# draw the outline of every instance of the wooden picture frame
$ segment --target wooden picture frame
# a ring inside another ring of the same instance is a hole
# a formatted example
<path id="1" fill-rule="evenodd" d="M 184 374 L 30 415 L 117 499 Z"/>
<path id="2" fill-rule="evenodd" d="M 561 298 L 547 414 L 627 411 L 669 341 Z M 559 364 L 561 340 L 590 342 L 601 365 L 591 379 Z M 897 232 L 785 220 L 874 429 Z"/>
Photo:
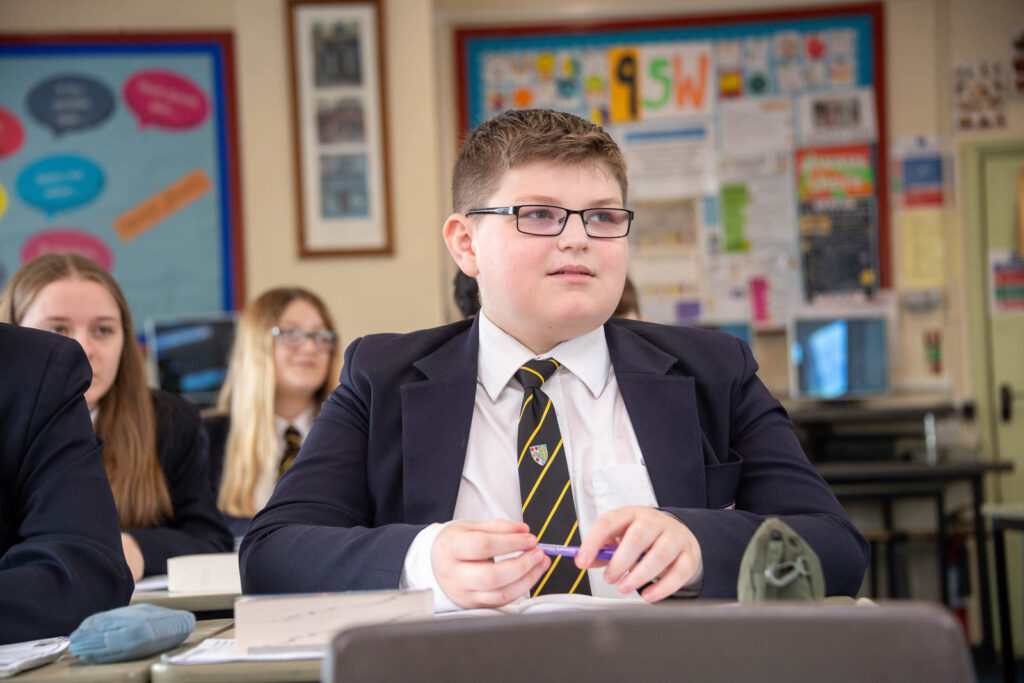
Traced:
<path id="1" fill-rule="evenodd" d="M 298 251 L 301 258 L 310 257 L 393 253 L 387 160 L 386 107 L 383 54 L 383 26 L 380 0 L 288 0 L 287 12 L 297 203 Z"/>

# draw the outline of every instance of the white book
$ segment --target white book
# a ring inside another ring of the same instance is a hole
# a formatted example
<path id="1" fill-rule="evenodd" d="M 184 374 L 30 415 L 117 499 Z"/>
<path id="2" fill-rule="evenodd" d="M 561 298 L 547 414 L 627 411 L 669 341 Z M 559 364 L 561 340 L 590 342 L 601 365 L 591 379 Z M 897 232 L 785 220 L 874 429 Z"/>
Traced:
<path id="1" fill-rule="evenodd" d="M 236 600 L 234 609 L 236 646 L 238 653 L 278 652 L 327 645 L 338 631 L 355 626 L 433 618 L 433 593 L 428 590 L 414 591 L 388 590 L 380 591 L 285 595 L 245 596 Z"/>
<path id="2" fill-rule="evenodd" d="M 207 554 L 187 555 L 169 558 L 167 562 L 167 590 L 171 593 L 232 593 L 241 594 L 240 574 L 237 553 L 211 553 Z"/>
<path id="3" fill-rule="evenodd" d="M 322 659 L 325 655 L 326 649 L 325 645 L 310 646 L 306 649 L 297 648 L 283 651 L 242 654 L 238 652 L 235 639 L 227 638 L 207 638 L 193 648 L 177 654 L 163 654 L 160 661 L 176 665 L 191 665 L 214 664 L 229 662 L 250 662 L 285 661 L 315 659 Z"/>
<path id="4" fill-rule="evenodd" d="M 20 672 L 41 666 L 58 658 L 69 647 L 69 637 L 53 637 L 36 640 L 0 645 L 0 678 L 7 678 Z"/>
<path id="5" fill-rule="evenodd" d="M 465 609 L 437 614 L 437 618 L 455 618 L 472 616 L 534 614 L 561 611 L 581 611 L 635 608 L 652 608 L 651 604 L 637 597 L 607 598 L 575 594 L 550 594 L 532 598 L 523 598 L 498 608 L 485 608 Z"/>

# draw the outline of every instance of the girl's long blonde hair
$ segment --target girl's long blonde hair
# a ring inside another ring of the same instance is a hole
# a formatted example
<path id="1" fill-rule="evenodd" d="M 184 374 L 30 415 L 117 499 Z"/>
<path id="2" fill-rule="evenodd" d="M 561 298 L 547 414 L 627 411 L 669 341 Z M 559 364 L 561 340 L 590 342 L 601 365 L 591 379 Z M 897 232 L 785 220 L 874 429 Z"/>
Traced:
<path id="1" fill-rule="evenodd" d="M 295 300 L 305 300 L 316 308 L 327 329 L 336 332 L 333 320 L 326 306 L 318 296 L 303 287 L 269 289 L 251 302 L 240 317 L 230 361 L 228 374 L 220 394 L 217 411 L 230 415 L 230 426 L 225 447 L 223 473 L 218 498 L 218 507 L 225 513 L 240 517 L 252 517 L 257 511 L 253 494 L 262 476 L 276 476 L 280 454 L 275 428 L 275 373 L 272 330 L 285 310 Z M 317 411 L 335 384 L 340 364 L 340 345 L 335 345 L 329 360 L 327 378 L 312 398 Z"/>
<path id="2" fill-rule="evenodd" d="M 173 515 L 171 499 L 157 454 L 156 417 L 141 352 L 137 344 L 130 311 L 122 291 L 108 271 L 94 261 L 75 253 L 43 254 L 23 265 L 12 277 L 0 297 L 0 321 L 19 325 L 38 293 L 49 284 L 63 280 L 84 280 L 98 283 L 109 292 L 119 308 L 123 337 L 123 346 L 115 381 L 98 403 L 98 416 L 94 425 L 95 432 L 104 440 L 103 460 L 117 507 L 121 528 L 154 527 Z"/>

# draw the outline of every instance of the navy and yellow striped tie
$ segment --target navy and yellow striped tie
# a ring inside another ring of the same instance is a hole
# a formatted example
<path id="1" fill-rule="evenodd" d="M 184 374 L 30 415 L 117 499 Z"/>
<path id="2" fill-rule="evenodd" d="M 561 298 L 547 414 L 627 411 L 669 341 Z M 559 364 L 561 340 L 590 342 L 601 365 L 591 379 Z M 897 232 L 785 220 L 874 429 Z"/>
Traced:
<path id="1" fill-rule="evenodd" d="M 291 466 L 300 449 L 301 443 L 301 436 L 297 428 L 289 424 L 284 433 L 285 447 L 279 465 L 279 477 Z"/>
<path id="2" fill-rule="evenodd" d="M 551 399 L 539 389 L 560 365 L 553 359 L 527 361 L 514 375 L 524 389 L 524 397 L 518 425 L 518 472 L 523 505 L 523 518 L 541 543 L 580 545 L 580 537 L 570 478 L 559 428 Z M 555 556 L 550 568 L 531 590 L 532 596 L 553 593 L 591 594 L 586 570 L 577 569 L 571 559 Z"/>

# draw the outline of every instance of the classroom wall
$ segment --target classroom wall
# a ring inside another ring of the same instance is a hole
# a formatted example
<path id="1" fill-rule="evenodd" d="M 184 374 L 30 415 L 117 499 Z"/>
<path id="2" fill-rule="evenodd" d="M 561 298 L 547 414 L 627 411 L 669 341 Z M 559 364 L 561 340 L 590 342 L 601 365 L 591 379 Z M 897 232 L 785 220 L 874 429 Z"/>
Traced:
<path id="1" fill-rule="evenodd" d="M 244 230 L 244 264 L 247 300 L 270 286 L 299 283 L 321 294 L 336 317 L 345 344 L 360 335 L 381 331 L 406 331 L 443 323 L 446 288 L 442 292 L 442 244 L 439 232 L 444 218 L 442 182 L 437 171 L 438 141 L 435 51 L 430 0 L 386 0 L 385 9 L 388 116 L 394 255 L 298 259 L 296 244 L 296 194 L 293 166 L 285 3 L 275 0 L 0 0 L 0 32 L 234 31 Z"/>

